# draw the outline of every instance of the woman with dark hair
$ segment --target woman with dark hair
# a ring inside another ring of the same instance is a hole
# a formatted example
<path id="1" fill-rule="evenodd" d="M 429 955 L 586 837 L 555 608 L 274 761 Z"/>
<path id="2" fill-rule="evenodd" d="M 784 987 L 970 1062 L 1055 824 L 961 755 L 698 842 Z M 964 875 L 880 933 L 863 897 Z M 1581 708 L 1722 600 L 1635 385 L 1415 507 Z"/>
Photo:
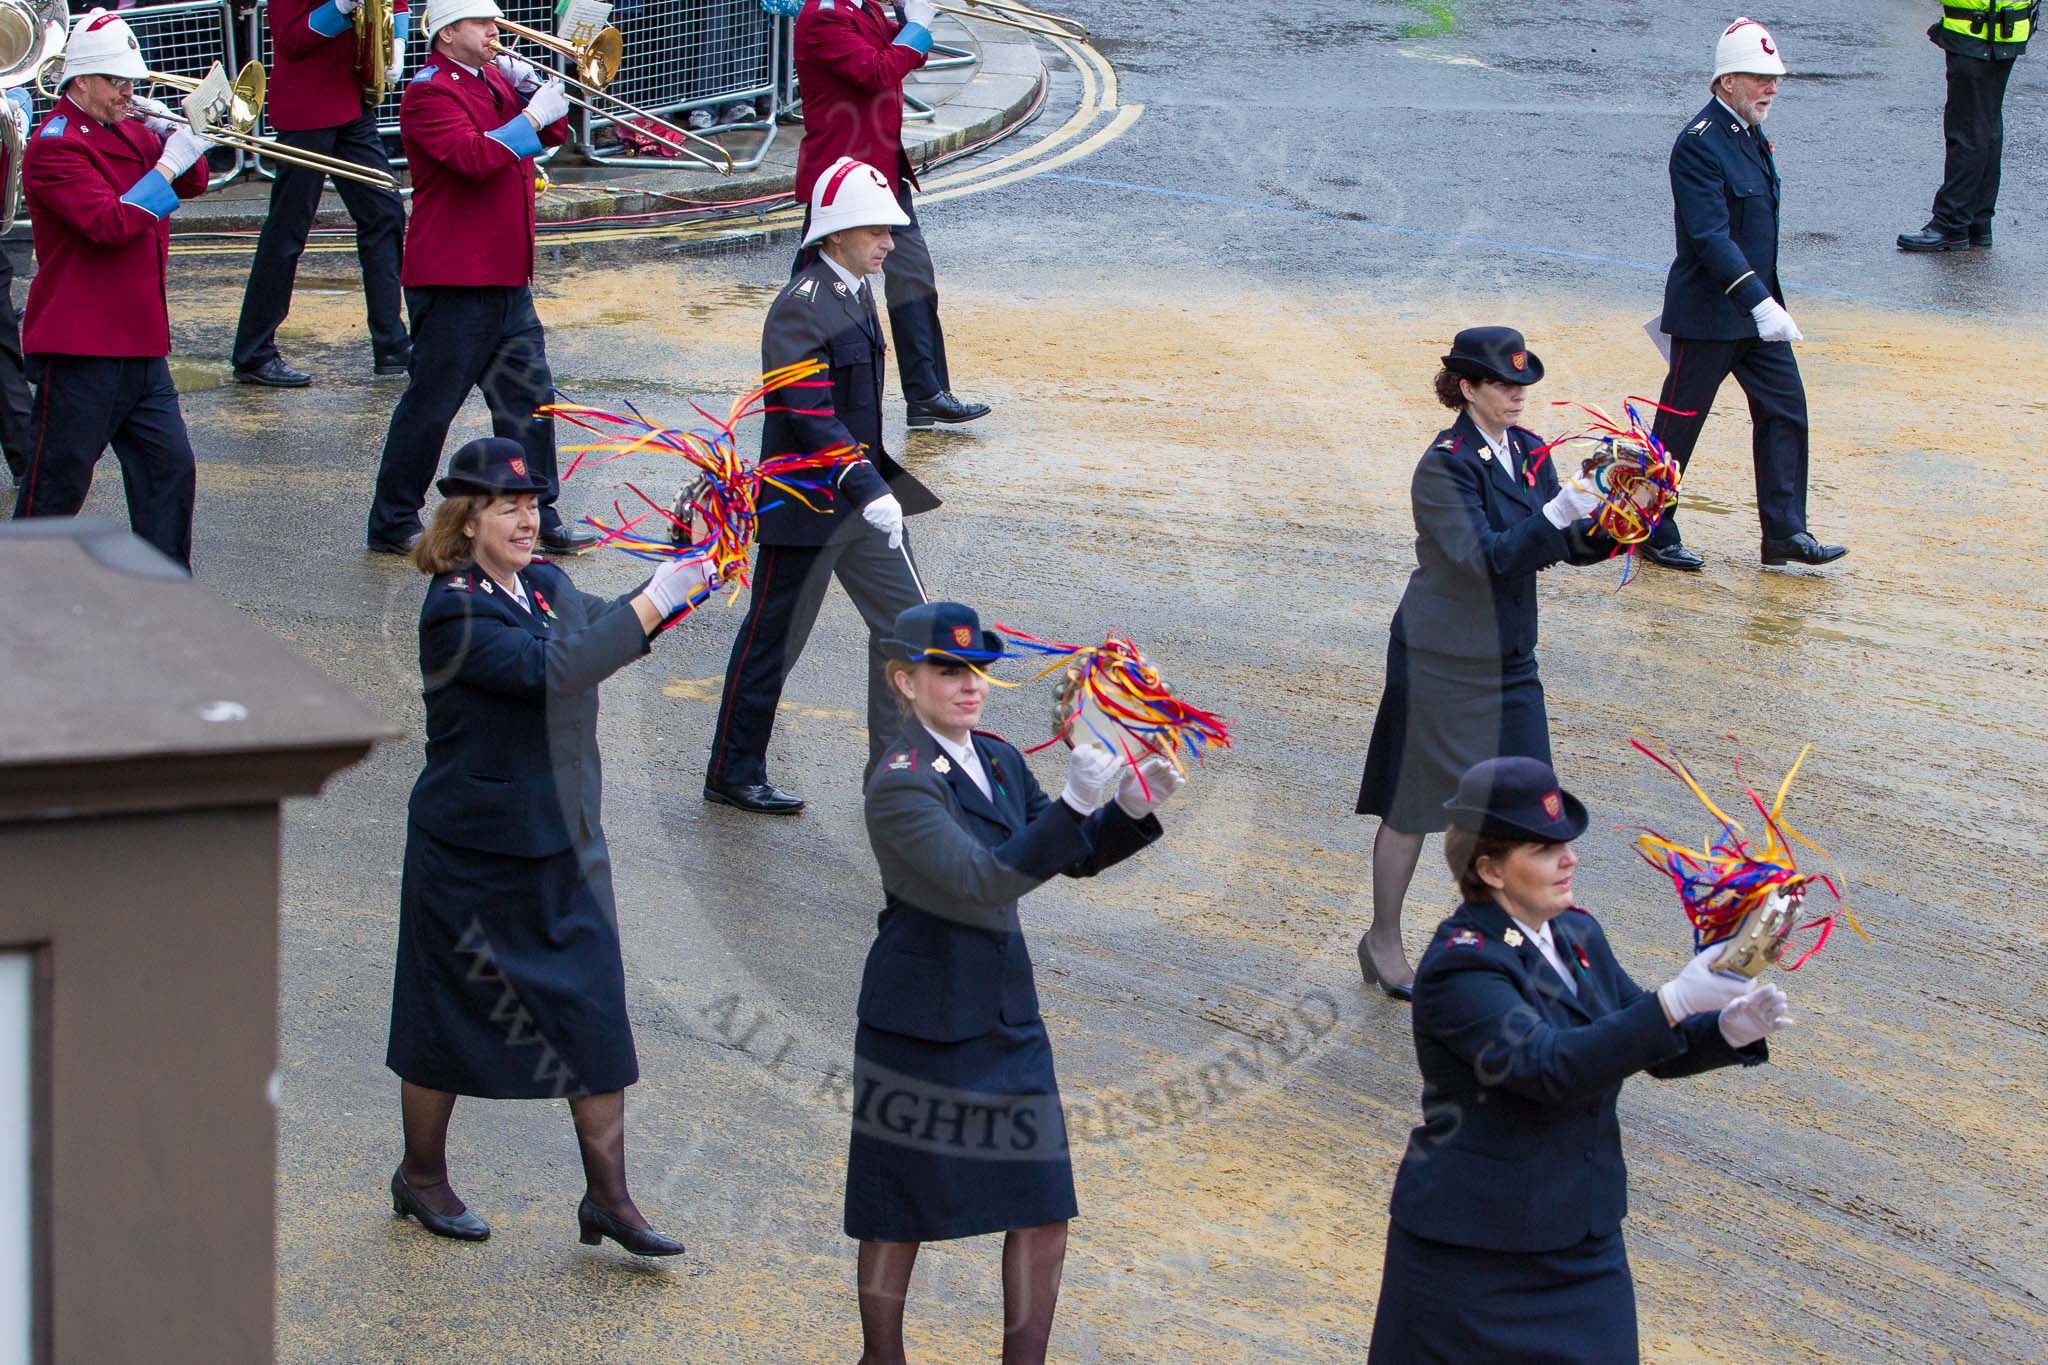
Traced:
<path id="1" fill-rule="evenodd" d="M 1529 390 L 1543 377 L 1543 364 L 1510 327 L 1478 327 L 1459 332 L 1434 384 L 1438 401 L 1460 415 L 1426 449 L 1410 484 L 1418 561 L 1391 624 L 1386 673 L 1356 810 L 1381 817 L 1372 853 L 1372 922 L 1357 945 L 1363 979 L 1398 999 L 1410 998 L 1412 977 L 1400 936 L 1400 913 L 1426 834 L 1443 830 L 1443 802 L 1473 763 L 1504 754 L 1550 760 L 1547 714 L 1534 651 L 1537 638 L 1536 572 L 1557 563 L 1597 563 L 1616 549 L 1587 519 L 1600 503 L 1589 487 L 1562 487 L 1550 461 L 1531 457 L 1543 440 L 1519 425 Z"/>
<path id="2" fill-rule="evenodd" d="M 1622 1082 L 1639 1071 L 1666 1079 L 1768 1060 L 1767 1035 L 1791 1023 L 1779 988 L 1713 970 L 1722 947 L 1709 947 L 1657 991 L 1642 990 L 1616 961 L 1597 919 L 1572 905 L 1573 841 L 1587 826 L 1585 809 L 1536 758 L 1502 757 L 1472 767 L 1444 808 L 1451 827 L 1444 848 L 1464 901 L 1437 929 L 1414 983 L 1414 1032 L 1425 1120 L 1413 1130 L 1394 1185 L 1385 1263 L 1368 1360 L 1370 1365 L 1531 1360 L 1617 1365 L 1638 1360 L 1634 1290 L 1622 1235 L 1627 1183 L 1615 1106 Z"/>
<path id="3" fill-rule="evenodd" d="M 1000 657 L 1003 643 L 964 605 L 942 601 L 906 609 L 884 641 L 885 675 L 905 722 L 866 787 L 865 820 L 886 895 L 858 997 L 844 1231 L 859 1242 L 857 1283 L 866 1365 L 904 1365 L 904 1301 L 919 1246 L 928 1241 L 1002 1232 L 1006 1365 L 1035 1365 L 1045 1357 L 1076 1202 L 1062 1107 L 1017 905 L 1019 898 L 1055 875 L 1089 876 L 1128 857 L 1160 835 L 1156 809 L 1180 784 L 1164 757 L 1147 757 L 1134 768 L 1095 743 L 1080 742 L 1069 755 L 1066 784 L 1057 799 L 1046 797 L 1016 747 L 977 729 L 989 685 L 979 666 Z"/>
<path id="4" fill-rule="evenodd" d="M 482 1241 L 490 1232 L 450 1186 L 445 1155 L 447 1129 L 457 1096 L 568 1099 L 589 1187 L 577 1211 L 581 1241 L 595 1246 L 606 1235 L 636 1254 L 665 1257 L 685 1248 L 651 1229 L 629 1194 L 624 1163 L 623 1090 L 638 1079 L 606 842 L 600 825 L 601 774 L 596 739 L 598 685 L 649 650 L 651 638 L 710 592 L 702 563 L 671 561 L 635 590 L 615 600 L 583 593 L 555 566 L 532 558 L 547 480 L 529 470 L 521 444 L 493 436 L 458 450 L 439 488 L 445 499 L 412 552 L 415 565 L 431 576 L 418 627 L 426 713 L 426 764 L 410 799 L 387 1065 L 400 1076 L 405 1155 L 390 1184 L 394 1208 L 440 1236 Z"/>

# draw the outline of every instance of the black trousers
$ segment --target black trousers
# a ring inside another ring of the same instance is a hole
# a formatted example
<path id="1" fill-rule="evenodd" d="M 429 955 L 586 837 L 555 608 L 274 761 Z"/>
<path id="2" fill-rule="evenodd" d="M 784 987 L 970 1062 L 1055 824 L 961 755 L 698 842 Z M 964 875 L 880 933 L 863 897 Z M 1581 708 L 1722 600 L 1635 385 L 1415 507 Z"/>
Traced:
<path id="1" fill-rule="evenodd" d="M 1946 52 L 1947 96 L 1944 112 L 1945 154 L 1944 180 L 1934 199 L 1932 223 L 1951 236 L 1975 227 L 1981 234 L 1991 226 L 1999 186 L 2003 139 L 2002 105 L 2014 61 L 1979 59 Z"/>
<path id="2" fill-rule="evenodd" d="M 30 425 L 31 397 L 21 345 L 20 316 L 13 302 L 14 244 L 0 242 L 0 449 L 10 473 L 18 482 L 26 469 L 31 438 Z M 29 250 L 25 241 L 19 247 L 24 254 Z"/>
<path id="3" fill-rule="evenodd" d="M 254 369 L 279 356 L 275 332 L 288 315 L 294 281 L 326 177 L 318 171 L 280 163 L 245 291 L 232 357 L 236 369 Z M 381 362 L 403 357 L 409 345 L 401 310 L 401 274 L 405 213 L 397 193 L 338 178 L 335 186 L 355 225 L 374 360 Z M 372 112 L 365 110 L 359 118 L 337 128 L 277 133 L 282 145 L 327 154 L 388 174 L 390 167 Z"/>
<path id="4" fill-rule="evenodd" d="M 553 423 L 533 416 L 536 409 L 552 400 L 553 389 L 543 330 L 527 286 L 422 286 L 404 291 L 415 338 L 408 386 L 394 410 L 377 476 L 367 535 L 374 540 L 401 541 L 420 528 L 420 511 L 439 466 L 449 428 L 473 389 L 482 391 L 496 435 L 518 441 L 525 448 L 529 468 L 550 485 L 540 499 L 542 531 L 552 531 L 562 523 L 554 506 L 559 490 Z"/>
<path id="5" fill-rule="evenodd" d="M 28 460 L 13 513 L 14 519 L 76 515 L 90 491 L 94 467 L 110 443 L 121 466 L 131 526 L 134 533 L 190 571 L 191 534 L 196 476 L 195 460 L 165 357 L 111 357 L 38 354 L 28 359 L 28 373 L 35 386 Z"/>
<path id="6" fill-rule="evenodd" d="M 1664 407 L 1695 414 L 1687 418 L 1660 411 L 1652 428 L 1683 470 L 1687 465 L 1722 381 L 1732 373 L 1748 399 L 1752 425 L 1752 446 L 1756 496 L 1763 537 L 1782 540 L 1805 530 L 1809 435 L 1806 397 L 1791 344 L 1751 338 L 1728 341 L 1673 338 L 1671 363 L 1659 400 Z M 1651 539 L 1658 546 L 1679 545 L 1678 506 L 1672 508 Z"/>
<path id="7" fill-rule="evenodd" d="M 781 692 L 810 634 L 832 578 L 836 576 L 869 628 L 867 713 L 870 768 L 898 728 L 898 714 L 882 673 L 884 656 L 878 642 L 891 631 L 898 613 L 925 600 L 911 563 L 908 536 L 899 549 L 889 549 L 886 536 L 864 524 L 856 537 L 824 546 L 760 546 L 754 570 L 748 612 L 737 633 L 730 658 L 707 771 L 707 781 L 736 785 L 765 783 L 767 749 Z"/>
<path id="8" fill-rule="evenodd" d="M 907 183 L 898 183 L 896 201 L 910 219 L 910 225 L 892 229 L 894 248 L 883 263 L 884 288 L 902 390 L 907 400 L 923 401 L 951 387 L 943 334 L 939 316 L 935 267 Z M 792 278 L 807 258 L 806 251 L 800 249 L 792 265 Z M 802 232 L 808 233 L 811 212 L 806 208 Z"/>

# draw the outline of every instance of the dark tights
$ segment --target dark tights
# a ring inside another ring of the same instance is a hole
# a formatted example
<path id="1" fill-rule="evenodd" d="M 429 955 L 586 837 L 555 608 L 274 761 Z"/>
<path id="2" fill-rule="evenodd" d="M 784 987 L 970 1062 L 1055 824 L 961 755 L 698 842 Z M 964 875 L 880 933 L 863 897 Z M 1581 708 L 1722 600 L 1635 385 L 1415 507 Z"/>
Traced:
<path id="1" fill-rule="evenodd" d="M 429 1208 L 446 1217 L 461 1213 L 466 1207 L 449 1184 L 446 1160 L 447 1131 L 456 1100 L 455 1094 L 402 1081 L 401 1098 L 405 1153 L 399 1169 L 403 1179 Z M 623 1090 L 569 1099 L 591 1200 L 629 1226 L 643 1229 L 649 1226 L 630 1196 L 626 1176 L 624 1149 Z"/>
<path id="2" fill-rule="evenodd" d="M 1006 1234 L 1003 1253 L 1004 1316 L 1003 1365 L 1041 1365 L 1045 1361 L 1063 1268 L 1068 1226 L 1063 1222 L 1012 1230 Z M 857 1286 L 864 1347 L 860 1365 L 907 1365 L 903 1334 L 903 1317 L 909 1282 L 919 1249 L 919 1242 L 860 1242 L 857 1266 Z"/>
<path id="3" fill-rule="evenodd" d="M 1382 981 L 1390 985 L 1407 985 L 1412 983 L 1415 975 L 1406 960 L 1400 922 L 1403 904 L 1418 863 L 1425 836 L 1398 831 L 1382 821 L 1375 835 L 1371 868 L 1373 919 L 1360 944 L 1371 958 Z"/>

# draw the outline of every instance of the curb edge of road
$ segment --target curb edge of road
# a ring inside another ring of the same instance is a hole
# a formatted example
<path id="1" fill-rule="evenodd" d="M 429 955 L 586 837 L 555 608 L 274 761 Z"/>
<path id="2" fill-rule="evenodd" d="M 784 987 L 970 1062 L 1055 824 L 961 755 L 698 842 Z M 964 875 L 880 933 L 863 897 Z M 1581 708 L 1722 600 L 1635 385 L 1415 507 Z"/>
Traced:
<path id="1" fill-rule="evenodd" d="M 986 139 L 1016 123 L 1029 111 L 1050 78 L 1044 53 L 1035 41 L 1013 30 L 964 18 L 981 56 L 974 75 L 945 98 L 932 101 L 936 115 L 930 124 L 905 124 L 904 146 L 919 167 Z M 616 184 L 585 187 L 569 182 L 554 184 L 536 200 L 536 224 L 678 211 L 678 199 L 702 205 L 706 214 L 717 214 L 722 206 L 791 197 L 794 187 L 794 168 L 770 166 L 744 175 L 713 179 L 688 171 L 597 166 L 589 170 L 649 181 L 645 188 L 622 189 Z M 256 233 L 268 216 L 268 197 L 208 203 L 202 211 L 180 213 L 179 234 Z M 331 186 L 324 191 L 314 226 L 319 229 L 349 229 L 354 225 Z M 947 117 L 961 95 L 976 92 L 976 104 L 956 106 L 963 113 L 972 109 L 972 118 Z"/>

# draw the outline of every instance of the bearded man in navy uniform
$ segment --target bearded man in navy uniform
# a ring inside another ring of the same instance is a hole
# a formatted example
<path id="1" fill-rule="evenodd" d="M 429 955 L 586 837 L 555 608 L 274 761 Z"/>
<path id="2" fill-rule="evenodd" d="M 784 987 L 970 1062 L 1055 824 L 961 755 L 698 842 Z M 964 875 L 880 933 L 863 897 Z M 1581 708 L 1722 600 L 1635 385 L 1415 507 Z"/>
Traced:
<path id="1" fill-rule="evenodd" d="M 1711 99 L 1678 136 L 1669 160 L 1678 253 L 1667 277 L 1662 328 L 1673 340 L 1654 433 L 1685 469 L 1722 381 L 1732 373 L 1749 401 L 1763 564 L 1826 564 L 1846 554 L 1846 547 L 1822 544 L 1807 531 L 1808 417 L 1804 387 L 1790 343 L 1804 339 L 1783 301 L 1777 270 L 1780 182 L 1770 142 L 1761 130 L 1786 67 L 1767 29 L 1745 16 L 1729 26 L 1718 41 Z M 1646 559 L 1668 568 L 1697 571 L 1705 560 L 1682 543 L 1675 506 L 1642 548 Z"/>

